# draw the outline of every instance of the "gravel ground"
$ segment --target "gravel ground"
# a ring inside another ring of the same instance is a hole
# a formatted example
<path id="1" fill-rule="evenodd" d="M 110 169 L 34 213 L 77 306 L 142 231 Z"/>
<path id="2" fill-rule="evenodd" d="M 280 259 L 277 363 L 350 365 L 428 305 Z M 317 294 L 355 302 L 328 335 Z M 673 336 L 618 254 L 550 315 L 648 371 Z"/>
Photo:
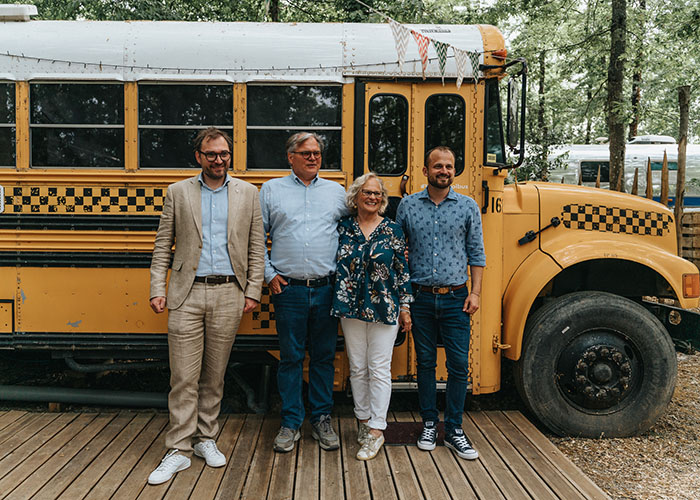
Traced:
<path id="1" fill-rule="evenodd" d="M 666 414 L 645 434 L 630 438 L 600 439 L 560 438 L 549 436 L 551 441 L 614 499 L 654 500 L 659 499 L 695 500 L 700 498 L 700 354 L 690 355 L 678 354 L 678 380 L 672 401 Z"/>

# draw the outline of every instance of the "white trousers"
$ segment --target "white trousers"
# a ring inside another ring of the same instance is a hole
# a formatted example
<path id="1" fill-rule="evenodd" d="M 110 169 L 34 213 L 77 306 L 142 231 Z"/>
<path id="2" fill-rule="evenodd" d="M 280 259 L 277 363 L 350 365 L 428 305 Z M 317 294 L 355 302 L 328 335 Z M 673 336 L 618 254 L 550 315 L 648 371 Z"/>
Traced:
<path id="1" fill-rule="evenodd" d="M 355 408 L 354 412 L 357 419 L 362 420 L 368 420 L 369 428 L 382 430 L 386 429 L 386 416 L 388 411 L 391 395 L 391 363 L 394 344 L 400 325 L 388 325 L 381 323 L 371 323 L 355 319 L 341 318 L 341 322 L 350 369 L 350 380 Z"/>

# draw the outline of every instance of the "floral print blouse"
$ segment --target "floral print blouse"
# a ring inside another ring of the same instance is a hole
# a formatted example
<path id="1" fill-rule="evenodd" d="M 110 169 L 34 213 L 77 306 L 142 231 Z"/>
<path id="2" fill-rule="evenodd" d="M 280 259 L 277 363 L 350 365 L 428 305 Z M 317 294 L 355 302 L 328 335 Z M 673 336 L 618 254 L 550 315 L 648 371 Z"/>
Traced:
<path id="1" fill-rule="evenodd" d="M 413 300 L 407 261 L 405 255 L 406 244 L 404 234 L 400 226 L 387 218 L 383 219 L 366 240 L 364 234 L 354 216 L 345 216 L 338 222 L 339 241 L 335 287 L 335 294 L 330 315 L 345 318 L 351 318 L 392 325 L 397 323 L 400 304 L 408 304 Z"/>

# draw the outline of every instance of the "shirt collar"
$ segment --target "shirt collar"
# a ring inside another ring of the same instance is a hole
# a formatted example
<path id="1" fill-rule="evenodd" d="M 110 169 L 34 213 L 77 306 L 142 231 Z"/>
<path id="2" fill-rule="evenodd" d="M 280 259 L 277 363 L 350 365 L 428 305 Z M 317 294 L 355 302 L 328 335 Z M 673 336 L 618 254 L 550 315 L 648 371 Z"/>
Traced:
<path id="1" fill-rule="evenodd" d="M 457 198 L 456 194 L 452 188 L 450 187 L 447 195 L 445 199 L 453 200 L 457 200 Z M 418 198 L 422 199 L 429 199 L 429 197 L 428 188 L 426 187 L 423 191 L 419 192 Z"/>
<path id="2" fill-rule="evenodd" d="M 291 178 L 293 182 L 298 183 L 306 187 L 306 184 L 295 174 L 293 170 L 292 170 L 290 174 L 290 178 Z M 318 174 L 312 180 L 309 185 L 309 186 L 313 185 L 317 182 L 319 177 Z"/>
<path id="3" fill-rule="evenodd" d="M 231 175 L 226 174 L 226 177 L 224 181 L 223 185 L 215 190 L 211 189 L 204 181 L 202 172 L 200 172 L 197 177 L 197 179 L 199 182 L 201 186 L 206 188 L 213 192 L 217 191 L 225 186 L 229 185 L 228 184 L 232 179 Z"/>

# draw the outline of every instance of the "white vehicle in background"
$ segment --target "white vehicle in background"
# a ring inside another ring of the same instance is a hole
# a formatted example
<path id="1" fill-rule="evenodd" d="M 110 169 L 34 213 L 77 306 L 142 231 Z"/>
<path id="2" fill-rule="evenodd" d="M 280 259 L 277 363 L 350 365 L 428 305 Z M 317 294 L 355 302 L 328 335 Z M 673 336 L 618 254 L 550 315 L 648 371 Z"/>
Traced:
<path id="1" fill-rule="evenodd" d="M 671 136 L 646 135 L 636 137 L 626 145 L 625 168 L 625 192 L 631 192 L 636 169 L 638 169 L 638 194 L 643 195 L 646 191 L 646 175 L 647 163 L 651 161 L 653 194 L 657 201 L 660 194 L 661 176 L 664 154 L 666 154 L 669 168 L 669 197 L 674 198 L 675 192 L 678 150 L 678 146 Z M 600 168 L 600 187 L 607 189 L 609 185 L 609 144 L 576 144 L 559 146 L 553 149 L 549 156 L 551 162 L 561 158 L 561 163 L 550 170 L 549 181 L 570 184 L 578 184 L 581 177 L 583 185 L 594 186 Z M 688 144 L 686 152 L 686 182 L 685 205 L 700 205 L 700 145 Z"/>

